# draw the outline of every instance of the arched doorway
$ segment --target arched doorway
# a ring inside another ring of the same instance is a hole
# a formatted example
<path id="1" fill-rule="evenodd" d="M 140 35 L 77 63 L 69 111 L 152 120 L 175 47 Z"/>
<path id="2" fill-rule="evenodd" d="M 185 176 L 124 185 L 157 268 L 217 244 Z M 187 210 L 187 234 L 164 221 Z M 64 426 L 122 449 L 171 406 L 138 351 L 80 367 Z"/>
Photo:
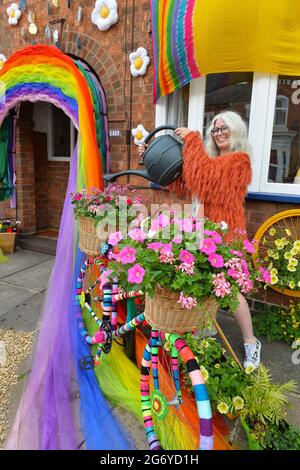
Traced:
<path id="1" fill-rule="evenodd" d="M 17 201 L 17 213 L 22 225 L 22 234 L 32 236 L 43 230 L 47 239 L 54 238 L 59 226 L 68 179 L 70 161 L 76 143 L 80 122 L 80 100 L 84 116 L 88 116 L 90 121 L 89 132 L 92 136 L 90 143 L 86 142 L 90 148 L 94 141 L 97 147 L 93 152 L 98 152 L 99 166 L 105 170 L 109 165 L 109 148 L 106 97 L 97 73 L 84 60 L 74 56 L 70 57 L 51 47 L 36 46 L 27 50 L 32 52 L 32 57 L 36 60 L 39 51 L 43 53 L 41 60 L 47 71 L 47 65 L 44 60 L 48 53 L 50 60 L 54 57 L 65 70 L 65 84 L 60 75 L 58 80 L 50 70 L 50 77 L 34 77 L 34 81 L 27 75 L 22 83 L 18 84 L 19 94 L 13 98 L 16 86 L 7 89 L 5 102 L 0 104 L 0 119 L 17 101 L 28 101 L 21 104 L 16 135 Z M 78 86 L 78 80 L 86 95 L 87 87 L 92 101 L 88 106 L 84 106 L 82 92 Z M 45 240 L 35 241 L 31 248 L 42 251 Z M 23 68 L 24 54 L 16 58 L 17 66 Z M 14 82 L 13 69 L 5 75 Z M 55 250 L 55 241 L 48 243 L 51 252 Z M 78 101 L 72 87 L 72 80 L 78 91 Z M 24 241 L 25 245 L 26 249 L 29 241 Z M 81 148 L 84 136 L 81 136 Z M 81 83 L 83 78 L 86 86 Z M 19 92 L 23 88 L 23 94 Z"/>

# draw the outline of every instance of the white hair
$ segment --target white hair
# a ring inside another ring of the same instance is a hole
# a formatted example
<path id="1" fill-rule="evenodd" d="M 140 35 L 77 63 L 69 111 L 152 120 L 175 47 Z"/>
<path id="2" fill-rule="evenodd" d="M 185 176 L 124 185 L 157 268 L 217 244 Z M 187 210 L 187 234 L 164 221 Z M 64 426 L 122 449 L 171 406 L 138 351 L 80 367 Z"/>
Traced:
<path id="1" fill-rule="evenodd" d="M 252 149 L 250 143 L 249 144 L 247 133 L 248 135 L 247 125 L 238 113 L 231 111 L 224 111 L 214 116 L 209 124 L 206 131 L 205 140 L 205 146 L 207 151 L 210 156 L 215 156 L 219 155 L 219 150 L 211 134 L 211 130 L 215 127 L 215 124 L 218 119 L 222 119 L 228 127 L 231 133 L 230 138 L 230 146 L 229 151 L 233 152 L 235 151 L 239 151 L 247 153 L 251 159 L 252 153 Z"/>

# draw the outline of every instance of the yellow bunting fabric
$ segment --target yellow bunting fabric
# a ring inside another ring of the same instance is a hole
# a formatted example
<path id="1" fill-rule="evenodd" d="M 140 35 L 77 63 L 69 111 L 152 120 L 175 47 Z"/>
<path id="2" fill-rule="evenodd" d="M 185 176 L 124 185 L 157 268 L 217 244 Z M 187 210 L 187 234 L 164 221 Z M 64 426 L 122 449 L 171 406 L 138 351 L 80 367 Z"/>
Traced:
<path id="1" fill-rule="evenodd" d="M 155 84 L 154 94 L 155 100 L 173 91 L 199 76 L 212 73 L 251 71 L 288 75 L 300 75 L 300 0 L 189 0 L 152 0 L 153 45 L 155 69 Z"/>

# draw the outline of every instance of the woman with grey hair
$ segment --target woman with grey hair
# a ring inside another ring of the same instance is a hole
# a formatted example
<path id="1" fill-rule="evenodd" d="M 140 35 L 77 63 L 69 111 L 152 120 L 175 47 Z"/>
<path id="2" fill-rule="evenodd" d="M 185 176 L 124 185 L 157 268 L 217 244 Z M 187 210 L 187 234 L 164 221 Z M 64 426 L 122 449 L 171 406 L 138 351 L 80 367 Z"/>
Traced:
<path id="1" fill-rule="evenodd" d="M 170 186 L 176 192 L 198 198 L 204 206 L 204 214 L 211 220 L 218 223 L 224 220 L 228 225 L 228 232 L 225 240 L 229 242 L 236 238 L 246 238 L 246 222 L 243 204 L 252 175 L 250 158 L 252 152 L 247 136 L 247 125 L 237 113 L 230 111 L 225 111 L 216 115 L 208 126 L 204 145 L 200 134 L 184 127 L 177 128 L 175 132 L 183 141 L 183 167 L 182 176 Z M 254 337 L 251 316 L 248 304 L 243 295 L 238 293 L 239 306 L 234 314 L 243 336 L 246 356 L 244 362 L 244 368 L 257 368 L 260 362 L 261 343 Z M 145 145 L 140 145 L 138 151 L 141 156 L 145 149 Z"/>

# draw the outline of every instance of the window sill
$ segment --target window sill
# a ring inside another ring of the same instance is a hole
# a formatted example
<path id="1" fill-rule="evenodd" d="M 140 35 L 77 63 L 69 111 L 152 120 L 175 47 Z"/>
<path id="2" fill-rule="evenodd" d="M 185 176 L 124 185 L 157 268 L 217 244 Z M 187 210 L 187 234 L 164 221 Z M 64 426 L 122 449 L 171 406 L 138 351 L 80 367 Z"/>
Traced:
<path id="1" fill-rule="evenodd" d="M 251 192 L 247 194 L 246 199 L 256 200 L 267 201 L 272 201 L 290 203 L 300 203 L 300 195 L 294 194 L 285 195 L 281 194 L 258 193 Z"/>

